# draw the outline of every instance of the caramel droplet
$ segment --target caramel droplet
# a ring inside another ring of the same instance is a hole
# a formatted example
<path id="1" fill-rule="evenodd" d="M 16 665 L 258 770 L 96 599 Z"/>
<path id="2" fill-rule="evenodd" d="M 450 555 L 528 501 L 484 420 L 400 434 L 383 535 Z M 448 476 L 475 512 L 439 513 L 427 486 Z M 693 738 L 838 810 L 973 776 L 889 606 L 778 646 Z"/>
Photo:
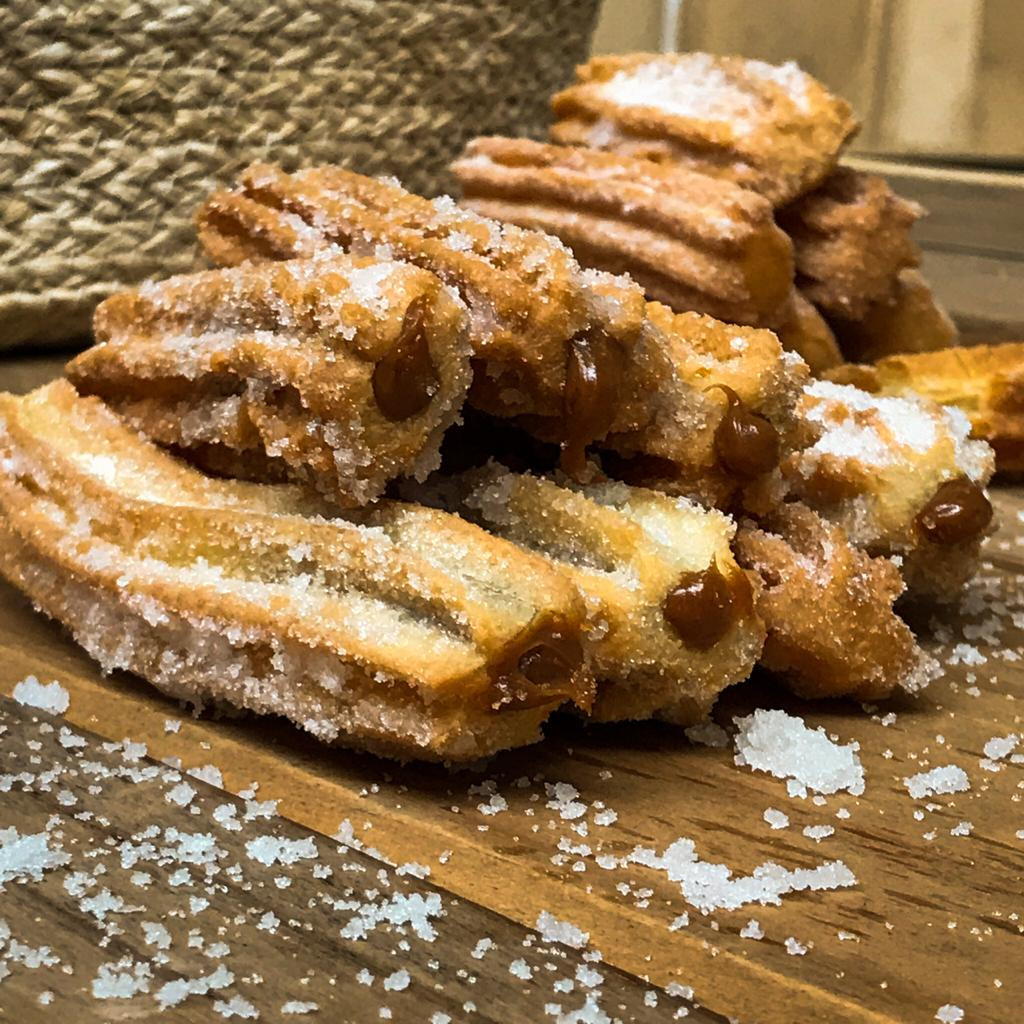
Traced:
<path id="1" fill-rule="evenodd" d="M 550 642 L 536 645 L 525 652 L 518 661 L 519 670 L 527 680 L 538 686 L 548 686 L 568 680 L 582 664 L 583 656 L 582 645 L 577 637 L 553 634 Z"/>
<path id="2" fill-rule="evenodd" d="M 686 646 L 700 650 L 707 650 L 720 640 L 744 611 L 750 608 L 752 597 L 749 581 L 740 570 L 725 578 L 715 562 L 703 571 L 683 573 L 672 591 L 666 596 L 663 608 L 665 617 Z"/>
<path id="3" fill-rule="evenodd" d="M 564 419 L 564 440 L 561 466 L 569 476 L 579 477 L 585 467 L 585 449 L 590 442 L 603 438 L 611 427 L 615 415 L 617 394 L 623 374 L 623 355 L 620 346 L 601 330 L 592 330 L 572 338 L 568 347 L 563 411 Z"/>
<path id="4" fill-rule="evenodd" d="M 965 477 L 959 477 L 942 484 L 916 517 L 916 524 L 930 541 L 944 545 L 953 545 L 980 535 L 990 523 L 993 513 L 991 504 L 980 486 Z"/>
<path id="5" fill-rule="evenodd" d="M 727 398 L 728 408 L 715 433 L 714 445 L 717 456 L 724 467 L 731 473 L 743 479 L 752 479 L 772 469 L 778 463 L 780 448 L 779 435 L 774 426 L 763 416 L 750 410 L 732 388 L 721 384 L 711 385 L 723 391 Z"/>
<path id="6" fill-rule="evenodd" d="M 499 705 L 521 709 L 539 706 L 570 698 L 578 704 L 590 702 L 587 681 L 577 676 L 585 655 L 579 635 L 554 629 L 540 640 L 534 635 L 534 643 L 518 656 L 512 654 L 509 660 L 496 670 L 496 689 L 503 695 Z"/>
<path id="7" fill-rule="evenodd" d="M 377 363 L 372 376 L 372 387 L 378 406 L 385 417 L 392 421 L 402 421 L 418 414 L 428 406 L 439 389 L 440 381 L 431 357 L 423 322 L 423 300 L 418 296 L 408 305 L 398 339 L 389 352 Z"/>

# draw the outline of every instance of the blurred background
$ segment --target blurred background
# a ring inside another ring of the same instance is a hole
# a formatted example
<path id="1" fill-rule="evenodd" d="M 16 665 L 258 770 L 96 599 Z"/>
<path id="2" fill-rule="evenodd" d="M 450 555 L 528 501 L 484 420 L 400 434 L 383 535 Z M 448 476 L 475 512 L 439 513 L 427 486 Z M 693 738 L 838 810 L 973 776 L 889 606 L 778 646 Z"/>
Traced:
<path id="1" fill-rule="evenodd" d="M 1024 85 L 1024 0 L 737 0 L 605 0 L 592 47 L 595 53 L 672 49 L 699 50 L 761 58 L 772 62 L 794 60 L 852 103 L 864 125 L 853 147 L 856 152 L 998 166 L 1024 166 L 1024 117 L 1020 111 Z"/>
<path id="2" fill-rule="evenodd" d="M 898 192 L 921 202 L 930 212 L 914 229 L 924 251 L 923 270 L 968 340 L 1024 339 L 1024 61 L 1024 0 L 608 0 L 604 0 L 592 45 L 594 54 L 644 50 L 697 50 L 759 58 L 775 63 L 792 59 L 851 102 L 863 126 L 843 161 L 884 175 Z"/>

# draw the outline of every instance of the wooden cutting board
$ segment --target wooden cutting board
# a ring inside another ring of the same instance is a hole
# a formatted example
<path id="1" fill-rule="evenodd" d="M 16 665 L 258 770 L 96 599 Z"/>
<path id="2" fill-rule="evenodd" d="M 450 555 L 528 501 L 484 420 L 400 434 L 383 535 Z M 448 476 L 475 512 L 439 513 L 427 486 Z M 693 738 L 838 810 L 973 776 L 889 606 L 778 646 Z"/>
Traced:
<path id="1" fill-rule="evenodd" d="M 348 818 L 364 841 L 398 863 L 414 861 L 431 866 L 431 882 L 529 928 L 545 910 L 586 930 L 607 964 L 656 986 L 687 985 L 705 1010 L 693 1010 L 693 1019 L 790 1024 L 795 1021 L 926 1023 L 946 1004 L 963 1007 L 965 1024 L 999 1024 L 1020 1019 L 1024 990 L 1024 757 L 986 764 L 985 744 L 994 738 L 1024 733 L 1024 489 L 997 489 L 994 496 L 1003 526 L 987 547 L 987 563 L 959 611 L 917 615 L 914 622 L 943 665 L 943 675 L 922 696 L 897 698 L 877 707 L 794 700 L 765 678 L 727 692 L 714 717 L 732 732 L 732 719 L 757 707 L 781 707 L 860 749 L 867 787 L 859 798 L 843 793 L 818 801 L 788 797 L 785 782 L 734 764 L 734 749 L 694 745 L 676 728 L 652 723 L 587 729 L 572 721 L 554 723 L 545 742 L 469 770 L 406 766 L 322 746 L 286 724 L 248 719 L 194 719 L 140 681 L 121 675 L 105 678 L 73 643 L 10 588 L 0 587 L 0 692 L 7 694 L 30 672 L 44 682 L 57 678 L 71 695 L 66 720 L 108 738 L 144 741 L 152 758 L 180 757 L 185 767 L 212 763 L 222 769 L 225 788 L 236 792 L 258 779 L 260 799 L 278 799 L 282 815 L 329 836 Z M 781 906 L 751 906 L 704 916 L 687 903 L 666 873 L 636 864 L 601 867 L 641 846 L 663 851 L 682 836 L 693 841 L 697 856 L 745 875 L 769 860 L 791 870 L 841 859 L 858 879 L 852 889 L 786 895 Z M 953 764 L 965 769 L 972 788 L 966 792 L 914 800 L 902 780 L 930 768 Z M 762 816 L 767 807 L 784 811 L 790 826 L 773 831 Z M 759 942 L 739 934 L 752 918 L 765 934 Z M 801 830 L 827 824 L 835 833 L 816 841 Z M 487 1000 L 488 979 L 482 971 L 477 1001 Z M 181 718 L 180 732 L 165 732 L 165 721 Z"/>

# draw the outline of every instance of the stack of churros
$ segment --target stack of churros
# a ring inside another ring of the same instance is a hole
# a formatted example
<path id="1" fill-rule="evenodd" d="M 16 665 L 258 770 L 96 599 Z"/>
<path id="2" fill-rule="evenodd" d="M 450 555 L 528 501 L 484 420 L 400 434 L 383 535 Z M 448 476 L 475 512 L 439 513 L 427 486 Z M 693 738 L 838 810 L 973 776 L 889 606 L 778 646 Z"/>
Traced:
<path id="1" fill-rule="evenodd" d="M 924 210 L 894 194 L 882 178 L 837 165 L 842 151 L 858 127 L 848 105 L 796 66 L 690 53 L 599 56 L 577 69 L 577 81 L 553 98 L 552 145 L 507 138 L 474 139 L 450 168 L 462 187 L 464 205 L 485 215 L 559 236 L 585 265 L 632 276 L 650 297 L 678 311 L 701 312 L 733 323 L 770 328 L 818 374 L 848 359 L 865 360 L 896 352 L 931 350 L 955 344 L 957 331 L 916 269 L 920 258 L 909 231 Z"/>
<path id="2" fill-rule="evenodd" d="M 0 394 L 0 572 L 67 628 L 106 670 L 129 669 L 178 699 L 283 716 L 318 738 L 405 758 L 465 761 L 531 742 L 559 709 L 601 722 L 658 718 L 689 725 L 707 716 L 721 691 L 761 667 L 802 695 L 876 699 L 924 685 L 936 669 L 900 616 L 899 600 L 954 600 L 974 571 L 994 514 L 985 490 L 995 465 L 985 433 L 1021 463 L 1017 376 L 997 376 L 1002 353 L 957 369 L 938 353 L 840 370 L 836 340 L 886 318 L 897 327 L 929 304 L 908 232 L 919 211 L 876 180 L 835 168 L 840 148 L 856 128 L 848 107 L 799 69 L 697 54 L 595 59 L 555 102 L 557 144 L 479 139 L 455 165 L 469 209 L 338 168 L 251 167 L 201 206 L 198 239 L 216 267 L 110 296 L 95 312 L 96 345 L 68 364 L 68 377 L 21 398 Z"/>

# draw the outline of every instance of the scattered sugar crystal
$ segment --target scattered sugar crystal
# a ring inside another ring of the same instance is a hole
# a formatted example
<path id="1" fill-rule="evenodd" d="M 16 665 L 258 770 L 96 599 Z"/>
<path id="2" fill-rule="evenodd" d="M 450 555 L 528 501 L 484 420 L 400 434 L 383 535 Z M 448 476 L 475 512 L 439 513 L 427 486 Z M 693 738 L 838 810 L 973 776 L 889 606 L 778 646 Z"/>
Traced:
<path id="1" fill-rule="evenodd" d="M 91 983 L 91 992 L 95 999 L 129 999 L 140 993 L 148 993 L 152 972 L 148 962 L 135 962 L 130 956 L 126 956 L 116 963 L 105 963 L 100 965 L 97 976 Z"/>
<path id="2" fill-rule="evenodd" d="M 764 936 L 763 930 L 759 922 L 755 919 L 750 919 L 744 927 L 739 931 L 740 937 L 755 940 L 761 940 Z"/>
<path id="3" fill-rule="evenodd" d="M 904 778 L 903 782 L 912 798 L 918 799 L 934 795 L 962 792 L 970 789 L 970 781 L 965 771 L 957 765 L 945 765 Z"/>
<path id="4" fill-rule="evenodd" d="M 510 974 L 523 980 L 530 980 L 533 976 L 532 968 L 522 958 L 518 958 L 511 962 L 508 969 Z"/>
<path id="5" fill-rule="evenodd" d="M 611 809 L 605 809 L 596 813 L 593 818 L 594 824 L 598 826 L 609 826 L 615 823 L 618 819 L 618 813 Z"/>
<path id="6" fill-rule="evenodd" d="M 935 1019 L 945 1024 L 957 1024 L 965 1019 L 963 1008 L 953 1004 L 945 1004 L 939 1008 L 935 1015 Z"/>
<path id="7" fill-rule="evenodd" d="M 478 941 L 471 952 L 471 956 L 475 959 L 482 959 L 488 951 L 492 948 L 494 944 L 492 939 L 488 937 L 484 937 Z"/>
<path id="8" fill-rule="evenodd" d="M 183 807 L 188 805 L 192 800 L 196 793 L 195 789 L 186 782 L 181 782 L 166 793 L 165 798 L 166 801 Z"/>
<path id="9" fill-rule="evenodd" d="M 966 821 L 961 821 L 950 830 L 950 836 L 969 836 L 973 830 L 973 823 Z"/>
<path id="10" fill-rule="evenodd" d="M 673 981 L 668 983 L 665 988 L 666 994 L 673 997 L 691 1000 L 694 998 L 694 993 L 693 988 Z"/>
<path id="11" fill-rule="evenodd" d="M 287 1015 L 304 1015 L 318 1012 L 319 1006 L 316 1002 L 291 1000 L 283 1004 L 280 1013 Z"/>
<path id="12" fill-rule="evenodd" d="M 371 986 L 376 977 L 367 968 L 363 968 L 357 973 L 356 978 L 357 982 L 365 986 Z"/>
<path id="13" fill-rule="evenodd" d="M 838 930 L 837 935 L 839 941 L 859 941 L 857 934 L 843 930 Z"/>
<path id="14" fill-rule="evenodd" d="M 669 928 L 670 931 L 677 931 L 689 925 L 689 916 L 686 912 L 674 918 L 674 920 L 670 923 Z"/>
<path id="15" fill-rule="evenodd" d="M 194 978 L 177 978 L 164 984 L 154 993 L 154 997 L 161 1010 L 176 1006 L 183 1002 L 191 995 L 202 995 L 228 987 L 234 982 L 234 974 L 223 965 L 219 965 L 214 971 L 207 975 Z"/>
<path id="16" fill-rule="evenodd" d="M 579 793 L 575 787 L 567 783 L 560 782 L 553 784 L 544 783 L 547 793 L 550 798 L 546 805 L 549 809 L 556 810 L 563 820 L 574 820 L 584 815 L 587 809 L 587 805 L 577 800 Z"/>
<path id="17" fill-rule="evenodd" d="M 537 918 L 535 928 L 545 942 L 557 942 L 578 949 L 585 947 L 589 940 L 589 934 L 568 922 L 559 920 L 547 911 L 541 911 Z"/>
<path id="18" fill-rule="evenodd" d="M 258 1019 L 259 1011 L 245 998 L 236 995 L 227 1001 L 219 1000 L 214 1003 L 214 1010 L 226 1018 L 237 1017 L 243 1019 Z"/>
<path id="19" fill-rule="evenodd" d="M 113 913 L 124 914 L 140 912 L 145 909 L 140 906 L 133 906 L 125 903 L 122 897 L 115 895 L 107 888 L 103 888 L 94 896 L 83 898 L 79 904 L 81 909 L 95 917 L 101 924 L 105 922 L 107 915 Z"/>
<path id="20" fill-rule="evenodd" d="M 277 810 L 278 800 L 274 799 L 265 801 L 259 801 L 252 799 L 245 799 L 245 808 L 243 816 L 243 820 L 249 822 L 261 819 L 268 820 L 276 816 Z"/>
<path id="21" fill-rule="evenodd" d="M 834 834 L 835 828 L 829 825 L 814 825 L 812 826 L 806 826 L 802 831 L 803 835 L 817 842 Z"/>
<path id="22" fill-rule="evenodd" d="M 277 928 L 280 923 L 280 919 L 271 911 L 266 911 L 261 917 L 256 925 L 258 929 L 272 933 L 276 933 Z"/>
<path id="23" fill-rule="evenodd" d="M 87 742 L 84 737 L 74 733 L 66 727 L 61 726 L 58 736 L 58 740 L 65 749 L 80 748 L 86 746 Z"/>
<path id="24" fill-rule="evenodd" d="M 950 655 L 947 659 L 947 664 L 952 665 L 964 664 L 973 666 L 985 664 L 988 659 L 977 647 L 967 643 L 962 642 L 955 645 Z"/>
<path id="25" fill-rule="evenodd" d="M 451 1024 L 452 1018 L 447 1014 L 441 1011 L 435 1011 L 430 1018 L 430 1024 Z"/>
<path id="26" fill-rule="evenodd" d="M 242 828 L 242 823 L 236 818 L 237 808 L 234 804 L 225 804 L 217 805 L 212 813 L 214 820 L 222 827 L 229 831 L 240 831 Z"/>
<path id="27" fill-rule="evenodd" d="M 750 716 L 734 719 L 737 728 L 735 761 L 739 765 L 766 772 L 780 779 L 787 779 L 790 796 L 806 797 L 808 788 L 828 795 L 843 790 L 857 796 L 864 793 L 864 770 L 857 755 L 858 743 L 840 745 L 831 741 L 823 729 L 809 729 L 800 718 L 789 715 L 783 711 L 759 709 Z"/>
<path id="28" fill-rule="evenodd" d="M 805 955 L 808 948 L 793 937 L 787 937 L 785 941 L 785 945 L 788 955 Z"/>
<path id="29" fill-rule="evenodd" d="M 427 894 L 413 893 L 408 894 L 396 893 L 382 903 L 368 902 L 359 906 L 356 913 L 341 930 L 341 937 L 351 939 L 364 939 L 380 924 L 386 923 L 396 926 L 409 925 L 418 937 L 426 941 L 434 941 L 437 934 L 429 919 L 442 915 L 443 911 L 440 894 L 433 892 Z"/>
<path id="30" fill-rule="evenodd" d="M 636 847 L 628 857 L 628 861 L 663 871 L 671 881 L 679 882 L 683 897 L 704 914 L 719 909 L 735 909 L 753 903 L 779 905 L 782 896 L 791 892 L 809 890 L 814 891 L 850 887 L 858 884 L 855 876 L 842 861 L 830 861 L 812 869 L 799 868 L 791 871 L 773 862 L 760 865 L 748 876 L 733 877 L 731 869 L 725 865 L 701 861 L 697 856 L 695 845 L 691 839 L 679 838 L 660 855 L 648 848 Z"/>
<path id="31" fill-rule="evenodd" d="M 1016 748 L 1020 740 L 1019 734 L 1010 734 L 1003 737 L 993 737 L 986 742 L 983 748 L 983 752 L 989 761 L 996 762 L 1008 758 Z M 998 766 L 993 768 L 998 771 Z"/>
<path id="32" fill-rule="evenodd" d="M 408 862 L 397 866 L 395 873 L 399 876 L 407 876 L 422 879 L 428 878 L 431 873 L 429 866 L 413 862 Z"/>
<path id="33" fill-rule="evenodd" d="M 498 794 L 493 794 L 487 803 L 481 803 L 477 805 L 477 809 L 481 814 L 489 816 L 496 815 L 508 809 L 508 804 L 505 798 Z"/>
<path id="34" fill-rule="evenodd" d="M 54 954 L 49 946 L 32 947 L 13 938 L 9 938 L 9 943 L 7 948 L 3 955 L 10 962 L 20 964 L 29 969 L 35 970 L 44 967 L 51 967 L 61 964 L 60 958 Z M 9 937 L 9 931 L 4 922 L 0 922 L 0 946 L 2 946 L 3 932 L 7 933 Z"/>
<path id="35" fill-rule="evenodd" d="M 56 681 L 46 684 L 41 684 L 35 675 L 30 675 L 15 685 L 12 694 L 16 702 L 24 706 L 36 708 L 54 714 L 62 714 L 66 712 L 70 700 L 68 692 Z"/>
<path id="36" fill-rule="evenodd" d="M 15 827 L 0 828 L 0 888 L 9 881 L 16 880 L 23 881 L 29 879 L 36 881 L 41 879 L 44 871 L 64 865 L 70 861 L 70 855 L 61 850 L 54 850 L 49 847 L 50 836 L 45 832 L 21 835 Z"/>
<path id="37" fill-rule="evenodd" d="M 278 863 L 285 865 L 291 865 L 303 859 L 317 859 L 318 853 L 312 837 L 295 840 L 268 835 L 264 835 L 246 842 L 246 853 L 250 858 L 268 866 Z"/>
<path id="38" fill-rule="evenodd" d="M 211 764 L 208 764 L 188 769 L 186 774 L 217 787 L 223 788 L 223 777 L 219 768 Z"/>
<path id="39" fill-rule="evenodd" d="M 410 983 L 410 976 L 407 970 L 401 969 L 384 978 L 383 986 L 386 991 L 401 991 L 406 989 Z"/>
<path id="40" fill-rule="evenodd" d="M 723 748 L 729 745 L 729 737 L 727 731 L 712 720 L 708 720 L 684 729 L 684 733 L 692 743 L 715 748 Z"/>
<path id="41" fill-rule="evenodd" d="M 783 811 L 769 807 L 763 813 L 763 820 L 770 826 L 772 830 L 778 830 L 787 828 L 791 822 L 789 818 Z"/>
<path id="42" fill-rule="evenodd" d="M 164 722 L 164 729 L 165 733 L 178 733 L 181 725 L 181 721 L 176 719 L 166 719 Z"/>
<path id="43" fill-rule="evenodd" d="M 162 923 L 156 922 L 142 922 L 141 926 L 143 930 L 144 940 L 147 944 L 157 946 L 158 949 L 168 949 L 171 944 L 171 936 L 167 929 Z"/>

